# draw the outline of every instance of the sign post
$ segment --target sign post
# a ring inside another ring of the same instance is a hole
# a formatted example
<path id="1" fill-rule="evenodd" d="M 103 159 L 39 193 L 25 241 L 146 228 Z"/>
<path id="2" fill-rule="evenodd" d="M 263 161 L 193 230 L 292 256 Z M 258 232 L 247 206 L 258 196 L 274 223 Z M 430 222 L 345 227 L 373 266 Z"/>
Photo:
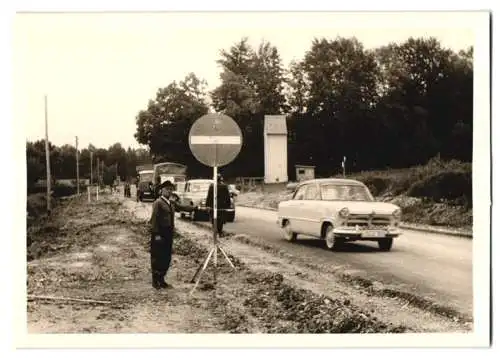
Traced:
<path id="1" fill-rule="evenodd" d="M 346 174 L 345 165 L 346 161 L 346 157 L 344 155 L 343 160 L 341 164 L 343 169 L 343 176 L 345 179 Z"/>
<path id="2" fill-rule="evenodd" d="M 76 141 L 76 165 L 77 183 L 77 195 L 80 195 L 80 185 L 79 168 L 79 161 L 78 144 L 78 136 L 75 137 Z"/>
<path id="3" fill-rule="evenodd" d="M 218 167 L 226 165 L 233 161 L 240 152 L 242 145 L 242 134 L 240 129 L 236 122 L 229 116 L 221 114 L 210 113 L 199 118 L 192 126 L 189 133 L 189 143 L 190 149 L 197 160 L 202 163 L 213 168 L 213 204 L 212 213 L 213 221 L 212 225 L 213 231 L 213 246 L 206 259 L 192 278 L 192 283 L 198 277 L 191 292 L 192 295 L 200 280 L 202 275 L 208 264 L 212 255 L 214 255 L 214 282 L 216 282 L 217 276 L 217 256 L 219 249 L 231 267 L 235 268 L 231 261 L 218 242 L 218 237 L 217 222 L 218 218 L 217 199 L 217 177 Z"/>

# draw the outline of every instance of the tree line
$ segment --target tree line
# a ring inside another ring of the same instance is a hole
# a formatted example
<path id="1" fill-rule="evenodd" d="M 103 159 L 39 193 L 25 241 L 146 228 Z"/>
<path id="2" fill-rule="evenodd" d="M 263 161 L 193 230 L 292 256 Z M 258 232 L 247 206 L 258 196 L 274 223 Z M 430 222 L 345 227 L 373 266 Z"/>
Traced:
<path id="1" fill-rule="evenodd" d="M 140 143 L 148 146 L 154 162 L 169 160 L 187 164 L 190 176 L 211 176 L 211 169 L 199 163 L 190 152 L 188 141 L 189 129 L 196 119 L 210 111 L 224 113 L 235 119 L 243 132 L 243 147 L 235 161 L 222 168 L 224 176 L 264 176 L 264 147 L 263 128 L 265 114 L 287 114 L 289 177 L 294 179 L 294 164 L 315 165 L 317 176 L 338 174 L 343 156 L 347 156 L 347 167 L 351 171 L 392 168 L 402 168 L 425 163 L 434 156 L 468 162 L 472 159 L 473 98 L 473 47 L 457 53 L 443 46 L 434 38 L 410 38 L 402 44 L 393 43 L 374 49 L 367 49 L 355 38 L 338 37 L 334 39 L 320 38 L 314 40 L 302 59 L 294 61 L 285 67 L 276 46 L 264 40 L 254 49 L 245 37 L 227 49 L 221 49 L 219 61 L 221 85 L 211 91 L 207 91 L 207 82 L 190 72 L 182 81 L 175 81 L 158 90 L 155 97 L 137 114 L 135 139 Z"/>
<path id="2" fill-rule="evenodd" d="M 128 180 L 136 176 L 136 165 L 149 164 L 152 162 L 148 149 L 141 149 L 123 148 L 120 143 L 116 143 L 106 149 L 104 148 L 97 148 L 91 144 L 86 148 L 79 150 L 79 171 L 80 179 L 90 179 L 91 175 L 91 151 L 92 157 L 93 183 L 98 183 L 97 173 L 98 171 L 97 164 L 99 159 L 99 180 L 104 184 L 109 185 L 118 177 L 122 180 Z M 51 168 L 51 174 L 53 181 L 60 179 L 76 179 L 76 147 L 70 145 L 56 146 L 49 142 L 49 152 Z M 26 142 L 27 171 L 28 189 L 33 186 L 40 179 L 46 179 L 46 164 L 45 143 L 44 139 L 32 142 Z"/>

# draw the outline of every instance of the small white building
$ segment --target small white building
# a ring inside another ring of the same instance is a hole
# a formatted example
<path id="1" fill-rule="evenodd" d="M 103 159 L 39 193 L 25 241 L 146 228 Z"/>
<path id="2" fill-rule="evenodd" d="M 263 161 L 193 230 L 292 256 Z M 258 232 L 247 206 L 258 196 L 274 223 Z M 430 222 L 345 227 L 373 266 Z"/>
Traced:
<path id="1" fill-rule="evenodd" d="M 287 156 L 287 136 L 286 115 L 265 115 L 264 132 L 264 161 L 265 163 L 264 184 L 269 184 L 284 183 L 288 182 L 288 177 L 287 173 L 288 169 Z"/>

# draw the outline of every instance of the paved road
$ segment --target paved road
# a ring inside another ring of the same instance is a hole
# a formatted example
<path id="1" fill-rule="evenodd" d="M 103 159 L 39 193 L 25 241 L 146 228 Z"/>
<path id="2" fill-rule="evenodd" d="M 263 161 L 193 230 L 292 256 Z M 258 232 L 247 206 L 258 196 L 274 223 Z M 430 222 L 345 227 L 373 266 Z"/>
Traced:
<path id="1" fill-rule="evenodd" d="M 463 238 L 405 230 L 402 236 L 396 239 L 391 252 L 380 252 L 376 243 L 350 243 L 340 252 L 331 252 L 326 249 L 323 241 L 312 238 L 300 237 L 295 244 L 283 240 L 281 231 L 276 224 L 276 213 L 271 211 L 241 207 L 237 207 L 236 221 L 225 225 L 224 230 L 230 233 L 248 234 L 269 245 L 275 246 L 296 256 L 309 257 L 311 261 L 322 265 L 343 266 L 357 275 L 361 275 L 384 283 L 393 285 L 453 307 L 463 313 L 472 316 L 473 305 L 472 266 L 472 240 Z"/>

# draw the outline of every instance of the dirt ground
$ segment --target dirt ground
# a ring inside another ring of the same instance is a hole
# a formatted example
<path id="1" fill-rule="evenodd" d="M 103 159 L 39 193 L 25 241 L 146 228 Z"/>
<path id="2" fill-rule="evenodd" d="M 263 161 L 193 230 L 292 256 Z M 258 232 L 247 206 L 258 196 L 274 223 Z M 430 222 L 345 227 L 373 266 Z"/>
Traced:
<path id="1" fill-rule="evenodd" d="M 214 282 L 214 270 L 212 262 L 207 268 L 196 291 L 190 296 L 192 276 L 206 257 L 211 246 L 210 232 L 177 217 L 173 261 L 167 280 L 174 288 L 157 291 L 151 287 L 148 245 L 148 225 L 151 203 L 140 203 L 115 195 L 106 195 L 97 202 L 88 203 L 85 198 L 70 199 L 58 206 L 50 221 L 35 223 L 28 231 L 28 333 L 165 333 L 276 333 L 463 332 L 472 330 L 472 324 L 469 320 L 418 307 L 403 298 L 377 294 L 382 288 L 375 283 L 342 281 L 341 268 L 337 272 L 325 271 L 311 263 L 301 262 L 254 245 L 244 237 L 224 236 L 220 241 L 236 268 L 231 268 L 222 254 L 218 255 L 217 283 Z M 69 299 L 90 300 L 84 302 Z"/>

